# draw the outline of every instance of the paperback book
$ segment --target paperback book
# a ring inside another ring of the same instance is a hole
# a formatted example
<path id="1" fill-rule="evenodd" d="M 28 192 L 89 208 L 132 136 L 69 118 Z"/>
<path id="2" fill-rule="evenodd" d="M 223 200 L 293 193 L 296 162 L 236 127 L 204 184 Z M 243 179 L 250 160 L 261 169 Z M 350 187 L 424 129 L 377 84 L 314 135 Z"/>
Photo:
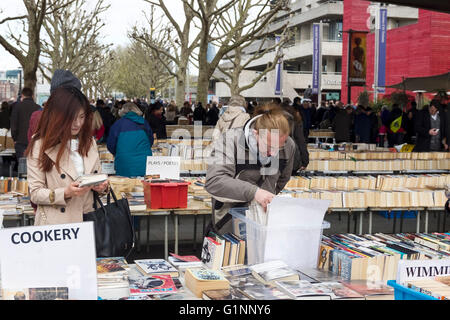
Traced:
<path id="1" fill-rule="evenodd" d="M 156 275 L 150 276 L 134 275 L 130 275 L 129 281 L 130 285 L 130 295 L 147 295 L 162 294 L 173 293 L 178 292 L 171 276 L 167 275 Z"/>
<path id="2" fill-rule="evenodd" d="M 331 290 L 324 290 L 324 288 L 319 288 L 313 284 L 307 281 L 301 280 L 286 280 L 282 281 L 276 281 L 275 283 L 278 288 L 292 299 L 305 300 L 331 300 Z"/>
<path id="3" fill-rule="evenodd" d="M 102 183 L 109 179 L 107 174 L 92 174 L 90 175 L 84 175 L 77 178 L 77 182 L 79 182 L 79 186 L 80 188 L 85 187 L 97 185 Z"/>
<path id="4" fill-rule="evenodd" d="M 145 275 L 149 276 L 154 275 L 167 275 L 173 277 L 178 277 L 179 273 L 177 269 L 172 265 L 165 260 L 161 259 L 144 259 L 140 260 L 135 260 L 136 267 Z"/>
<path id="5" fill-rule="evenodd" d="M 204 291 L 202 296 L 204 300 L 249 300 L 249 298 L 236 289 L 234 288 L 230 288 L 228 289 L 212 290 L 208 290 Z"/>
<path id="6" fill-rule="evenodd" d="M 274 260 L 276 261 L 272 261 L 254 265 L 250 267 L 252 271 L 253 276 L 263 283 L 266 284 L 273 283 L 280 280 L 299 280 L 299 276 L 297 272 L 291 268 L 285 263 L 279 260 Z"/>
<path id="7" fill-rule="evenodd" d="M 204 268 L 198 268 L 194 269 L 188 268 L 185 273 L 185 277 L 184 278 L 186 287 L 197 297 L 201 298 L 203 291 L 210 290 L 229 289 L 230 285 L 228 280 L 224 277 L 223 273 L 217 270 L 208 269 Z"/>

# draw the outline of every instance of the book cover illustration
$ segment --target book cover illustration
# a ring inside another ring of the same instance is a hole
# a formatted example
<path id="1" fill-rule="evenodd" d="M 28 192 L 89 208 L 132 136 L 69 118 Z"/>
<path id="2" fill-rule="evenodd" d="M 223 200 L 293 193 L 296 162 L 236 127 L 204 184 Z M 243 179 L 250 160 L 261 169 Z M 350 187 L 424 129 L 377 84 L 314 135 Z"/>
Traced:
<path id="1" fill-rule="evenodd" d="M 156 275 L 147 277 L 145 276 L 134 276 L 134 275 L 129 278 L 130 288 L 130 295 L 149 295 L 158 294 L 173 293 L 178 292 L 171 276 L 165 275 Z"/>
<path id="2" fill-rule="evenodd" d="M 298 279 L 298 273 L 287 265 L 286 263 L 280 260 L 274 260 L 276 261 L 271 261 L 251 266 L 250 268 L 254 274 L 262 278 L 264 282 L 269 282 L 273 281 L 277 279 L 291 277 L 296 275 Z"/>
<path id="3" fill-rule="evenodd" d="M 135 260 L 135 263 L 137 267 L 138 267 L 147 274 L 169 273 L 175 272 L 176 273 L 178 272 L 176 268 L 163 259 L 148 259 L 144 260 Z"/>
<path id="4" fill-rule="evenodd" d="M 289 276 L 296 274 L 291 268 L 287 267 L 281 267 L 283 268 L 279 268 L 272 270 L 268 270 L 258 273 L 265 281 L 269 282 L 274 280 L 277 279 Z"/>
<path id="5" fill-rule="evenodd" d="M 167 294 L 163 294 L 155 295 L 151 296 L 151 299 L 154 300 L 201 300 L 191 293 L 189 292 L 175 292 L 177 293 Z"/>
<path id="6" fill-rule="evenodd" d="M 177 255 L 173 253 L 171 253 L 169 254 L 177 260 L 181 262 L 201 262 L 201 261 L 198 257 L 194 256 L 183 256 Z"/>
<path id="7" fill-rule="evenodd" d="M 213 300 L 249 300 L 249 298 L 236 289 L 235 288 L 231 288 L 229 289 L 213 290 L 209 290 L 203 291 L 203 295 L 204 299 Z"/>
<path id="8" fill-rule="evenodd" d="M 332 292 L 331 298 L 334 300 L 335 299 L 364 299 L 364 296 L 354 291 L 340 283 L 336 282 L 324 282 L 320 283 L 314 284 L 315 288 L 323 290 L 325 293 L 327 290 L 331 290 Z"/>
<path id="9" fill-rule="evenodd" d="M 309 281 L 300 280 L 296 281 L 288 280 L 286 281 L 276 281 L 276 285 L 293 297 L 314 296 L 324 296 L 324 295 L 329 297 L 332 292 L 330 288 L 318 287 L 308 282 Z"/>
<path id="10" fill-rule="evenodd" d="M 263 285 L 262 284 L 258 286 L 251 286 L 243 288 L 238 288 L 238 292 L 239 291 L 248 297 L 253 300 L 292 300 L 289 296 L 285 294 L 278 289 L 274 287 Z"/>
<path id="11" fill-rule="evenodd" d="M 252 286 L 260 286 L 263 284 L 258 280 L 251 274 L 250 275 L 234 276 L 226 277 L 232 287 L 240 288 Z"/>
<path id="12" fill-rule="evenodd" d="M 350 282 L 342 282 L 342 284 L 354 291 L 358 292 L 360 294 L 365 296 L 380 295 L 394 295 L 394 288 L 386 285 L 380 282 L 375 282 L 363 280 L 353 280 Z"/>
<path id="13" fill-rule="evenodd" d="M 13 289 L 4 289 L 2 292 L 2 299 L 5 300 L 68 300 L 68 287 L 49 287 L 47 288 L 35 288 Z"/>
<path id="14" fill-rule="evenodd" d="M 201 257 L 201 261 L 209 268 L 215 269 L 219 269 L 222 265 L 223 253 L 223 246 L 212 238 L 210 237 L 205 237 L 203 243 Z"/>
<path id="15" fill-rule="evenodd" d="M 146 295 L 130 295 L 132 296 L 120 298 L 119 300 L 155 300 L 151 298 L 153 297 L 152 296 Z"/>
<path id="16" fill-rule="evenodd" d="M 222 272 L 217 271 L 204 268 L 199 268 L 197 269 L 190 269 L 194 277 L 198 280 L 205 281 L 226 280 Z"/>
<path id="17" fill-rule="evenodd" d="M 226 276 L 239 276 L 251 274 L 252 271 L 251 270 L 248 266 L 242 265 L 232 265 L 234 266 L 230 266 L 222 267 L 222 272 L 224 272 Z"/>
<path id="18" fill-rule="evenodd" d="M 97 266 L 97 273 L 101 274 L 104 273 L 110 273 L 122 271 L 126 271 L 129 267 L 126 261 L 123 257 L 115 257 L 113 258 L 97 258 L 96 262 Z"/>

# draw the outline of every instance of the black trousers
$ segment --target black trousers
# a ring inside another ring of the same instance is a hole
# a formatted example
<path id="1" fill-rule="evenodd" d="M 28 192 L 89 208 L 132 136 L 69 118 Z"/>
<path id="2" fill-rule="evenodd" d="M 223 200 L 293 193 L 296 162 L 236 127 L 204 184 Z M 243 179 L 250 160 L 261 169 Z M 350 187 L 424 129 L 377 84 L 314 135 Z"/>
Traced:
<path id="1" fill-rule="evenodd" d="M 28 145 L 23 144 L 19 143 L 15 143 L 15 150 L 17 162 L 20 158 L 24 157 L 25 150 L 26 150 Z"/>

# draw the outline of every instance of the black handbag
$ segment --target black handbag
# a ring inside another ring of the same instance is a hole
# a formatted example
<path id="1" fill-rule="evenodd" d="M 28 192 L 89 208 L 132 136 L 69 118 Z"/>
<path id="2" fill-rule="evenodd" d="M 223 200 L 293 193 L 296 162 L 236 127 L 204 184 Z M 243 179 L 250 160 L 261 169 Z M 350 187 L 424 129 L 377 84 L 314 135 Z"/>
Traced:
<path id="1" fill-rule="evenodd" d="M 107 196 L 107 205 L 103 204 L 97 192 L 94 192 L 94 211 L 84 215 L 83 221 L 94 221 L 94 228 L 96 247 L 97 257 L 127 257 L 131 252 L 134 247 L 135 241 L 135 235 L 128 200 L 125 198 L 118 200 L 117 199 L 111 188 Z M 110 195 L 115 201 L 111 203 Z"/>

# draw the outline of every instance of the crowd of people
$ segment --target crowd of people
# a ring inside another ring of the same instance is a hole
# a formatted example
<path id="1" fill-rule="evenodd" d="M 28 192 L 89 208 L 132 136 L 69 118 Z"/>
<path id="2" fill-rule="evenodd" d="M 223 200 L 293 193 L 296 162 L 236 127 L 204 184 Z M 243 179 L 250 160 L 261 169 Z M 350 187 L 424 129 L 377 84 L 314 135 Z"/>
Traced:
<path id="1" fill-rule="evenodd" d="M 226 211 L 238 203 L 256 201 L 264 207 L 280 192 L 292 175 L 308 167 L 309 157 L 307 146 L 310 129 L 333 129 L 336 142 L 385 143 L 390 146 L 406 143 L 415 144 L 415 151 L 447 151 L 450 132 L 450 107 L 436 100 L 418 111 L 414 102 L 406 112 L 394 104 L 390 110 L 386 105 L 376 113 L 370 107 L 346 105 L 338 101 L 324 101 L 318 108 L 308 99 L 295 98 L 292 104 L 288 100 L 282 101 L 278 98 L 260 105 L 254 101 L 249 102 L 242 96 L 233 97 L 224 105 L 212 101 L 203 107 L 201 103 L 185 102 L 181 108 L 174 101 L 168 102 L 159 101 L 149 104 L 144 100 L 106 100 L 89 101 L 81 91 L 81 82 L 69 70 L 57 70 L 52 79 L 49 100 L 40 106 L 34 102 L 31 88 L 23 88 L 21 100 L 11 105 L 3 101 L 0 111 L 0 126 L 10 129 L 15 145 L 17 158 L 26 157 L 31 200 L 37 211 L 36 224 L 52 224 L 78 222 L 82 219 L 82 214 L 92 210 L 92 190 L 102 194 L 109 191 L 108 182 L 97 186 L 80 188 L 77 180 L 78 176 L 100 172 L 100 164 L 97 143 L 104 143 L 115 158 L 114 164 L 117 175 L 127 177 L 145 176 L 147 156 L 152 156 L 152 147 L 156 139 L 167 139 L 166 124 L 200 124 L 214 127 L 211 159 L 223 157 L 227 160 L 233 159 L 234 166 L 221 161 L 209 163 L 206 179 L 206 189 L 214 198 L 215 222 L 222 226 L 229 225 Z M 240 139 L 228 141 L 225 133 L 233 133 Z M 276 172 L 266 172 L 275 161 L 278 165 Z M 257 160 L 254 164 L 247 161 L 252 157 Z M 233 155 L 245 157 L 234 160 Z"/>
<path id="2" fill-rule="evenodd" d="M 380 110 L 376 111 L 371 108 L 360 105 L 346 105 L 342 102 L 328 101 L 322 102 L 319 107 L 309 101 L 301 102 L 301 98 L 295 98 L 293 104 L 277 101 L 283 106 L 291 106 L 298 110 L 302 118 L 305 138 L 308 139 L 309 131 L 315 129 L 331 129 L 335 134 L 336 143 L 350 142 L 355 143 L 366 143 L 377 144 L 383 147 L 393 147 L 398 145 L 407 144 L 415 145 L 414 151 L 420 152 L 435 151 L 449 151 L 448 144 L 450 140 L 450 106 L 442 101 L 435 99 L 421 109 L 417 110 L 417 105 L 414 101 L 402 110 L 398 104 L 393 104 L 391 108 L 385 105 Z"/>

